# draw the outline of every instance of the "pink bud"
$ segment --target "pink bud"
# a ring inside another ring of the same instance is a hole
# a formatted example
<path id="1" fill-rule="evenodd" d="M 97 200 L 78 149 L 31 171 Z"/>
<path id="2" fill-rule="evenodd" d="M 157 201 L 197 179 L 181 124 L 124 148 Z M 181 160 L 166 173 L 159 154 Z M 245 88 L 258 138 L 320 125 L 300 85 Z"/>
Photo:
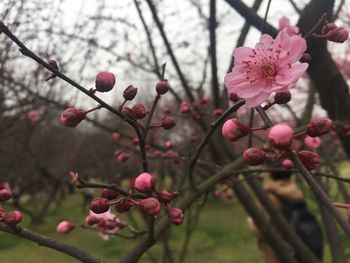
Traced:
<path id="1" fill-rule="evenodd" d="M 120 138 L 120 134 L 116 132 L 115 132 L 113 133 L 112 134 L 112 140 L 116 143 Z"/>
<path id="2" fill-rule="evenodd" d="M 161 126 L 165 129 L 169 129 L 173 128 L 176 124 L 175 120 L 173 120 L 175 119 L 169 116 L 167 116 L 163 118 L 161 122 Z"/>
<path id="3" fill-rule="evenodd" d="M 294 165 L 292 161 L 287 159 L 282 162 L 282 167 L 284 167 L 284 168 L 289 170 L 295 167 L 294 166 Z"/>
<path id="4" fill-rule="evenodd" d="M 311 137 L 318 137 L 329 132 L 333 127 L 333 121 L 328 118 L 323 118 L 317 118 L 312 120 L 308 125 L 306 131 L 307 135 L 308 135 Z"/>
<path id="5" fill-rule="evenodd" d="M 326 34 L 327 40 L 339 43 L 343 43 L 348 39 L 349 35 L 349 34 L 348 30 L 344 27 L 338 27 L 332 30 L 331 30 Z"/>
<path id="6" fill-rule="evenodd" d="M 160 204 L 157 199 L 156 199 L 153 197 L 148 197 L 150 198 L 142 199 L 139 204 L 142 213 L 144 213 L 150 216 L 155 216 L 159 214 L 160 212 Z"/>
<path id="7" fill-rule="evenodd" d="M 10 189 L 6 186 L 5 186 L 1 188 L 0 189 L 0 202 L 4 202 L 8 200 L 12 197 L 12 193 Z"/>
<path id="8" fill-rule="evenodd" d="M 138 88 L 135 87 L 131 85 L 130 85 L 124 90 L 123 95 L 124 99 L 127 100 L 133 100 L 137 94 Z"/>
<path id="9" fill-rule="evenodd" d="M 181 103 L 180 108 L 180 112 L 183 113 L 188 113 L 190 112 L 192 107 L 191 106 L 188 102 L 185 101 Z"/>
<path id="10" fill-rule="evenodd" d="M 201 106 L 202 105 L 205 105 L 209 103 L 209 99 L 208 96 L 203 96 L 200 101 Z"/>
<path id="11" fill-rule="evenodd" d="M 159 81 L 156 85 L 156 88 L 157 94 L 162 95 L 168 92 L 169 88 L 169 85 L 167 80 L 163 80 Z"/>
<path id="12" fill-rule="evenodd" d="M 85 111 L 81 109 L 72 108 L 68 108 L 61 114 L 60 119 L 60 123 L 65 126 L 70 127 L 76 127 L 81 121 L 85 119 L 86 115 L 86 113 Z"/>
<path id="13" fill-rule="evenodd" d="M 169 149 L 173 147 L 173 143 L 170 141 L 165 141 L 164 146 Z"/>
<path id="14" fill-rule="evenodd" d="M 105 188 L 103 189 L 102 189 L 101 193 L 101 197 L 110 200 L 116 199 L 119 195 L 120 194 L 116 191 L 112 189 L 109 189 Z"/>
<path id="15" fill-rule="evenodd" d="M 96 90 L 100 92 L 107 92 L 111 90 L 114 86 L 116 81 L 113 73 L 107 71 L 103 71 L 99 73 L 98 73 L 96 77 L 95 84 Z"/>
<path id="16" fill-rule="evenodd" d="M 75 225 L 67 221 L 63 221 L 59 223 L 56 228 L 56 232 L 63 234 L 66 234 L 73 230 L 75 227 Z"/>
<path id="17" fill-rule="evenodd" d="M 88 215 L 85 219 L 85 223 L 88 225 L 93 225 L 99 223 L 100 219 L 97 217 L 93 215 Z"/>
<path id="18" fill-rule="evenodd" d="M 231 119 L 230 119 L 225 122 L 222 128 L 222 133 L 225 138 L 226 139 L 230 141 L 236 141 L 241 138 L 245 136 L 250 132 L 250 128 L 247 126 L 239 122 L 239 120 L 235 118 Z"/>
<path id="19" fill-rule="evenodd" d="M 214 115 L 212 116 L 217 116 L 218 117 L 222 115 L 223 114 L 223 110 L 221 109 L 214 109 L 212 113 Z"/>
<path id="20" fill-rule="evenodd" d="M 313 152 L 307 151 L 300 151 L 299 153 L 298 151 L 298 156 L 306 168 L 310 170 L 318 170 L 320 167 L 320 158 L 318 154 Z"/>
<path id="21" fill-rule="evenodd" d="M 333 23 L 327 23 L 327 25 L 326 23 L 324 27 L 323 27 L 321 32 L 323 35 L 328 33 L 328 32 L 337 28 L 337 27 L 338 26 Z"/>
<path id="22" fill-rule="evenodd" d="M 293 131 L 291 127 L 285 124 L 277 124 L 270 129 L 268 133 L 268 139 L 271 145 L 277 148 L 282 149 L 289 147 L 291 143 L 293 135 Z"/>
<path id="23" fill-rule="evenodd" d="M 182 210 L 178 208 L 172 207 L 171 206 L 168 210 L 168 218 L 171 223 L 175 225 L 179 225 L 183 223 L 184 221 L 184 214 Z"/>
<path id="24" fill-rule="evenodd" d="M 3 218 L 4 223 L 8 224 L 9 225 L 14 226 L 18 224 L 22 221 L 22 213 L 19 211 L 15 211 L 17 210 L 13 211 L 7 212 Z"/>
<path id="25" fill-rule="evenodd" d="M 123 199 L 119 199 L 117 203 L 116 202 L 115 207 L 116 211 L 120 213 L 128 211 L 129 209 L 135 205 L 135 204 L 131 199 L 125 198 Z"/>
<path id="26" fill-rule="evenodd" d="M 49 60 L 48 63 L 51 67 L 58 71 L 59 70 L 58 63 L 54 60 Z"/>
<path id="27" fill-rule="evenodd" d="M 243 153 L 243 158 L 246 164 L 251 166 L 255 166 L 263 164 L 266 158 L 266 156 L 265 152 L 260 150 L 256 148 L 247 148 Z"/>
<path id="28" fill-rule="evenodd" d="M 214 191 L 214 195 L 216 198 L 220 198 L 222 193 L 220 192 L 222 191 L 216 190 Z"/>
<path id="29" fill-rule="evenodd" d="M 148 113 L 147 109 L 146 108 L 143 104 L 139 103 L 136 103 L 133 107 L 134 115 L 136 119 L 143 119 Z"/>
<path id="30" fill-rule="evenodd" d="M 155 186 L 155 177 L 149 173 L 143 172 L 145 173 L 141 173 L 135 180 L 135 182 L 134 186 L 136 190 L 142 193 L 149 193 L 153 191 Z"/>
<path id="31" fill-rule="evenodd" d="M 238 102 L 236 101 L 240 100 L 240 97 L 235 93 L 230 93 L 229 96 L 229 100 L 233 102 Z"/>
<path id="32" fill-rule="evenodd" d="M 118 161 L 122 163 L 126 162 L 130 157 L 129 154 L 122 152 L 116 157 L 117 161 Z"/>
<path id="33" fill-rule="evenodd" d="M 320 146 L 321 142 L 320 138 L 318 137 L 314 137 L 306 136 L 304 140 L 305 146 L 306 144 L 309 148 L 313 149 L 317 149 Z"/>
<path id="34" fill-rule="evenodd" d="M 35 122 L 39 120 L 40 119 L 40 115 L 39 114 L 36 110 L 31 110 L 33 111 L 29 111 L 27 114 L 27 116 L 31 121 Z"/>
<path id="35" fill-rule="evenodd" d="M 121 110 L 122 114 L 131 119 L 134 119 L 135 117 L 135 116 L 134 112 L 131 108 L 127 107 L 124 106 Z"/>
<path id="36" fill-rule="evenodd" d="M 288 103 L 291 99 L 291 93 L 289 91 L 285 91 L 283 92 L 277 92 L 274 97 L 274 99 L 275 103 L 280 104 L 284 104 Z"/>
<path id="37" fill-rule="evenodd" d="M 167 204 L 169 203 L 181 193 L 177 192 L 172 192 L 167 190 L 163 190 L 159 192 L 157 198 L 159 201 L 165 204 Z"/>
<path id="38" fill-rule="evenodd" d="M 108 211 L 109 209 L 109 200 L 105 198 L 101 198 L 99 197 L 94 199 L 93 199 L 90 204 L 90 210 L 97 214 L 100 214 Z"/>

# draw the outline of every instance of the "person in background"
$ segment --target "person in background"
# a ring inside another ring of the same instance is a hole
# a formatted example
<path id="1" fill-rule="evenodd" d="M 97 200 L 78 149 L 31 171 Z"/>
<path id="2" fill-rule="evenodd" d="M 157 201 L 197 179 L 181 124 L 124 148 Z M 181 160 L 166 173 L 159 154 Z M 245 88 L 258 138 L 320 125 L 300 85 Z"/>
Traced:
<path id="1" fill-rule="evenodd" d="M 304 242 L 319 259 L 322 259 L 323 249 L 323 242 L 322 231 L 319 224 L 316 219 L 307 208 L 302 192 L 296 183 L 291 179 L 292 175 L 292 172 L 281 167 L 280 163 L 274 162 L 269 163 L 269 167 L 276 169 L 276 171 L 269 172 L 271 180 L 267 183 L 263 187 L 272 202 L 280 212 L 284 215 L 286 219 Z M 279 263 L 278 257 L 264 236 L 254 223 L 253 219 L 249 217 L 247 221 L 248 228 L 253 235 L 257 238 L 258 247 L 262 255 L 262 263 Z M 257 205 L 261 210 L 269 222 L 271 222 L 271 217 L 259 202 Z M 292 250 L 292 248 L 286 241 L 286 247 Z"/>

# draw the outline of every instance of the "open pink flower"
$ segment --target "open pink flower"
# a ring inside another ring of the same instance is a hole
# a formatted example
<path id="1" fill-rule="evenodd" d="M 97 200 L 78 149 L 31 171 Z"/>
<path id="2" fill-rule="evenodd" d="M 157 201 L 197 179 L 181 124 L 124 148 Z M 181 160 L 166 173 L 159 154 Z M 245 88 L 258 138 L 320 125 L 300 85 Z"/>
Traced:
<path id="1" fill-rule="evenodd" d="M 278 30 L 281 31 L 284 29 L 286 29 L 289 36 L 297 35 L 299 32 L 299 28 L 290 24 L 290 20 L 286 17 L 284 16 L 282 17 L 281 17 L 279 21 L 279 25 Z"/>
<path id="2" fill-rule="evenodd" d="M 87 218 L 86 221 L 91 221 L 91 218 L 93 218 L 91 225 L 96 231 L 98 231 L 99 236 L 104 240 L 108 240 L 109 236 L 117 234 L 120 230 L 125 224 L 125 223 L 120 220 L 117 216 L 117 215 L 113 213 L 109 210 L 108 211 L 104 213 L 98 214 L 95 213 L 90 210 L 90 213 Z"/>
<path id="3" fill-rule="evenodd" d="M 306 41 L 300 36 L 296 35 L 290 36 L 285 28 L 284 30 L 279 33 L 275 39 L 265 33 L 260 37 L 260 41 L 256 44 L 255 49 L 244 47 L 236 48 L 233 52 L 235 62 L 232 71 L 225 76 L 225 84 L 229 94 L 235 93 L 240 97 L 246 99 L 246 106 L 251 107 L 255 107 L 262 103 L 272 92 L 281 92 L 286 90 L 292 85 L 296 83 L 302 74 L 306 71 L 308 64 L 298 62 L 301 57 L 306 50 Z"/>

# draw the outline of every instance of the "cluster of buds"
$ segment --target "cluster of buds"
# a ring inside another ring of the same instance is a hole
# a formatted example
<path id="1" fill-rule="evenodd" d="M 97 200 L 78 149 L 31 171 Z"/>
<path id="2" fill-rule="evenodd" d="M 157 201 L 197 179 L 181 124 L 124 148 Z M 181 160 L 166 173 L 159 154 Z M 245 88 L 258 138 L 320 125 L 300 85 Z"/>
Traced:
<path id="1" fill-rule="evenodd" d="M 277 152 L 273 154 L 269 153 L 265 150 L 261 150 L 256 148 L 252 148 L 246 149 L 243 153 L 243 158 L 246 164 L 253 166 L 261 165 L 268 159 L 279 159 L 288 157 L 295 153 L 308 170 L 317 170 L 320 166 L 320 158 L 318 154 L 314 152 L 305 150 L 299 151 L 295 151 L 292 146 L 292 143 L 295 138 L 306 135 L 305 144 L 312 149 L 316 149 L 321 143 L 319 136 L 323 135 L 329 132 L 333 129 L 333 122 L 328 118 L 318 118 L 312 120 L 307 126 L 305 131 L 294 134 L 293 130 L 288 124 L 278 124 L 270 128 L 267 138 L 270 144 Z M 294 168 L 293 163 L 287 159 L 282 162 L 282 166 L 287 169 Z"/>
<path id="2" fill-rule="evenodd" d="M 22 218 L 22 213 L 19 211 L 15 211 L 17 210 L 7 212 L 3 210 L 0 205 L 0 222 L 4 222 L 6 224 L 10 226 L 15 226 L 19 224 L 21 222 Z M 5 202 L 12 198 L 12 193 L 8 185 L 8 184 L 0 182 L 0 203 Z"/>
<path id="3" fill-rule="evenodd" d="M 349 33 L 347 29 L 344 27 L 339 27 L 333 23 L 327 23 L 322 29 L 321 34 L 313 34 L 314 37 L 323 38 L 327 39 L 329 41 L 340 43 L 344 43 L 348 38 L 349 37 Z"/>
<path id="4" fill-rule="evenodd" d="M 133 207 L 137 206 L 143 214 L 154 217 L 158 215 L 161 211 L 161 203 L 165 205 L 168 209 L 168 219 L 174 224 L 181 224 L 184 219 L 184 214 L 181 209 L 172 207 L 170 205 L 171 201 L 179 195 L 179 192 L 174 192 L 167 190 L 156 191 L 155 186 L 155 178 L 151 173 L 143 172 L 135 180 L 133 186 L 136 192 L 141 194 L 132 194 L 129 196 L 121 196 L 117 191 L 110 189 L 103 189 L 100 196 L 92 200 L 90 204 L 90 209 L 93 213 L 98 214 L 105 213 L 110 210 L 111 206 L 115 207 L 116 211 L 120 213 L 128 211 Z"/>

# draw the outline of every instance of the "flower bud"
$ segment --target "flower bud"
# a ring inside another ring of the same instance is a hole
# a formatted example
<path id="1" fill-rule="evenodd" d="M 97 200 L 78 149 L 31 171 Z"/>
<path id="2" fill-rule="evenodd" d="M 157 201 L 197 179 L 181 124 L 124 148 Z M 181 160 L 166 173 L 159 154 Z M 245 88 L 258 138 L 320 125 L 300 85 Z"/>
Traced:
<path id="1" fill-rule="evenodd" d="M 316 149 L 320 146 L 321 142 L 320 138 L 318 137 L 314 137 L 306 136 L 304 140 L 305 145 L 312 149 Z"/>
<path id="2" fill-rule="evenodd" d="M 98 73 L 96 77 L 95 84 L 96 90 L 100 92 L 107 92 L 111 90 L 114 86 L 115 84 L 115 77 L 113 73 L 107 71 L 103 71 L 99 73 Z"/>
<path id="3" fill-rule="evenodd" d="M 301 161 L 308 170 L 318 170 L 320 167 L 320 158 L 318 154 L 313 152 L 307 151 L 302 151 L 298 152 L 298 157 L 299 157 Z"/>
<path id="4" fill-rule="evenodd" d="M 101 198 L 100 197 L 93 199 L 90 204 L 90 210 L 95 213 L 98 214 L 100 214 L 108 211 L 109 209 L 109 200 L 105 198 Z"/>
<path id="5" fill-rule="evenodd" d="M 229 93 L 229 100 L 233 102 L 236 102 L 241 99 L 240 98 L 236 93 Z"/>
<path id="6" fill-rule="evenodd" d="M 149 193 L 153 191 L 155 186 L 155 177 L 149 173 L 143 172 L 145 173 L 141 173 L 135 180 L 135 182 L 134 186 L 136 190 L 142 193 Z"/>
<path id="7" fill-rule="evenodd" d="M 168 92 L 169 88 L 169 85 L 167 80 L 160 80 L 156 85 L 156 90 L 157 94 L 162 95 Z"/>
<path id="8" fill-rule="evenodd" d="M 19 211 L 15 211 L 17 210 L 13 211 L 12 211 L 5 213 L 5 216 L 3 218 L 3 222 L 11 226 L 14 226 L 18 224 L 22 221 L 22 213 Z"/>
<path id="9" fill-rule="evenodd" d="M 243 158 L 246 164 L 251 166 L 255 166 L 263 164 L 266 158 L 266 156 L 265 152 L 260 150 L 256 148 L 247 148 L 243 153 Z"/>
<path id="10" fill-rule="evenodd" d="M 222 115 L 223 114 L 223 110 L 221 109 L 214 109 L 212 113 L 213 116 L 217 116 L 218 117 Z"/>
<path id="11" fill-rule="evenodd" d="M 167 204 L 169 203 L 181 193 L 177 192 L 172 192 L 167 190 L 163 190 L 159 192 L 157 198 L 159 201 L 165 204 Z"/>
<path id="12" fill-rule="evenodd" d="M 333 23 L 328 23 L 324 25 L 321 31 L 322 34 L 324 35 L 328 33 L 328 32 L 337 28 L 337 27 L 338 26 Z"/>
<path id="13" fill-rule="evenodd" d="M 122 152 L 120 154 L 116 156 L 117 161 L 121 162 L 121 163 L 125 162 L 130 158 L 129 154 Z"/>
<path id="14" fill-rule="evenodd" d="M 164 146 L 169 149 L 171 149 L 173 147 L 173 143 L 170 141 L 165 141 Z"/>
<path id="15" fill-rule="evenodd" d="M 6 186 L 2 187 L 4 188 L 0 188 L 0 202 L 4 202 L 8 200 L 12 197 L 12 193 L 10 189 Z"/>
<path id="16" fill-rule="evenodd" d="M 58 63 L 54 60 L 49 60 L 48 63 L 51 67 L 58 71 L 59 70 Z"/>
<path id="17" fill-rule="evenodd" d="M 81 121 L 85 119 L 86 115 L 86 113 L 85 111 L 81 109 L 72 108 L 68 108 L 61 114 L 60 119 L 60 123 L 65 126 L 70 127 L 76 127 Z"/>
<path id="18" fill-rule="evenodd" d="M 122 114 L 131 119 L 134 119 L 135 117 L 135 116 L 134 112 L 131 108 L 127 107 L 124 106 L 121 110 Z"/>
<path id="19" fill-rule="evenodd" d="M 161 126 L 165 129 L 169 129 L 173 128 L 176 124 L 175 120 L 173 120 L 175 119 L 169 116 L 167 116 L 163 118 L 161 122 Z"/>
<path id="20" fill-rule="evenodd" d="M 287 159 L 282 162 L 282 167 L 289 170 L 295 167 L 294 166 L 294 165 L 292 161 Z"/>
<path id="21" fill-rule="evenodd" d="M 184 213 L 181 209 L 173 207 L 170 207 L 168 210 L 168 218 L 171 223 L 175 225 L 179 225 L 183 223 L 184 221 Z"/>
<path id="22" fill-rule="evenodd" d="M 281 92 L 277 92 L 274 97 L 274 99 L 275 103 L 280 104 L 284 104 L 288 103 L 291 99 L 291 93 L 287 90 L 288 91 Z"/>
<path id="23" fill-rule="evenodd" d="M 323 117 L 321 118 L 317 118 L 312 120 L 308 125 L 306 131 L 307 135 L 308 135 L 311 137 L 318 137 L 329 132 L 333 127 L 333 121 L 328 118 Z"/>
<path id="24" fill-rule="evenodd" d="M 113 142 L 117 143 L 116 142 L 120 139 L 120 134 L 116 132 L 115 132 L 113 133 L 112 134 L 112 138 Z"/>
<path id="25" fill-rule="evenodd" d="M 285 124 L 277 124 L 270 129 L 268 133 L 268 139 L 271 145 L 275 147 L 280 149 L 284 149 L 290 146 L 292 139 L 293 135 L 293 131 L 291 127 Z"/>
<path id="26" fill-rule="evenodd" d="M 235 118 L 231 119 L 230 119 L 225 122 L 222 128 L 222 133 L 225 138 L 226 139 L 233 142 L 245 136 L 250 132 L 250 128 L 247 126 L 239 122 L 239 120 Z"/>
<path id="27" fill-rule="evenodd" d="M 100 219 L 97 217 L 93 215 L 89 215 L 85 218 L 85 222 L 86 224 L 92 226 L 90 225 L 94 225 L 98 223 L 99 223 Z"/>
<path id="28" fill-rule="evenodd" d="M 101 193 L 101 197 L 110 200 L 116 199 L 119 195 L 120 194 L 116 191 L 112 189 L 109 189 L 105 188 L 103 189 L 102 189 Z"/>
<path id="29" fill-rule="evenodd" d="M 303 63 L 310 63 L 312 59 L 311 55 L 308 53 L 303 53 L 303 54 L 299 61 Z"/>
<path id="30" fill-rule="evenodd" d="M 185 101 L 181 103 L 179 111 L 182 113 L 188 113 L 190 112 L 192 107 L 190 106 L 192 105 Z"/>
<path id="31" fill-rule="evenodd" d="M 146 108 L 143 104 L 139 103 L 136 103 L 133 107 L 134 115 L 136 119 L 143 119 L 148 113 L 147 109 Z"/>
<path id="32" fill-rule="evenodd" d="M 137 93 L 138 90 L 139 89 L 131 85 L 130 85 L 124 90 L 123 95 L 124 99 L 127 100 L 133 100 L 135 97 Z"/>
<path id="33" fill-rule="evenodd" d="M 116 202 L 115 207 L 116 211 L 120 213 L 128 211 L 129 209 L 135 205 L 132 200 L 125 198 L 123 199 L 119 199 L 117 203 Z"/>
<path id="34" fill-rule="evenodd" d="M 63 234 L 66 234 L 73 230 L 75 227 L 76 226 L 68 221 L 63 221 L 59 223 L 56 228 L 56 232 Z"/>
<path id="35" fill-rule="evenodd" d="M 228 188 L 225 193 L 226 198 L 230 200 L 233 198 L 234 194 L 233 189 L 232 188 Z"/>
<path id="36" fill-rule="evenodd" d="M 27 118 L 33 122 L 35 122 L 39 120 L 40 119 L 40 115 L 39 114 L 36 110 L 32 110 L 32 111 L 27 112 Z"/>
<path id="37" fill-rule="evenodd" d="M 349 33 L 347 29 L 344 27 L 338 27 L 332 30 L 331 30 L 326 34 L 327 40 L 334 42 L 340 43 L 344 43 L 348 38 L 349 37 Z"/>
<path id="38" fill-rule="evenodd" d="M 139 206 L 141 210 L 141 212 L 150 216 L 155 216 L 159 214 L 160 212 L 160 204 L 157 199 L 154 198 L 154 197 L 150 197 L 145 199 L 140 200 Z"/>

